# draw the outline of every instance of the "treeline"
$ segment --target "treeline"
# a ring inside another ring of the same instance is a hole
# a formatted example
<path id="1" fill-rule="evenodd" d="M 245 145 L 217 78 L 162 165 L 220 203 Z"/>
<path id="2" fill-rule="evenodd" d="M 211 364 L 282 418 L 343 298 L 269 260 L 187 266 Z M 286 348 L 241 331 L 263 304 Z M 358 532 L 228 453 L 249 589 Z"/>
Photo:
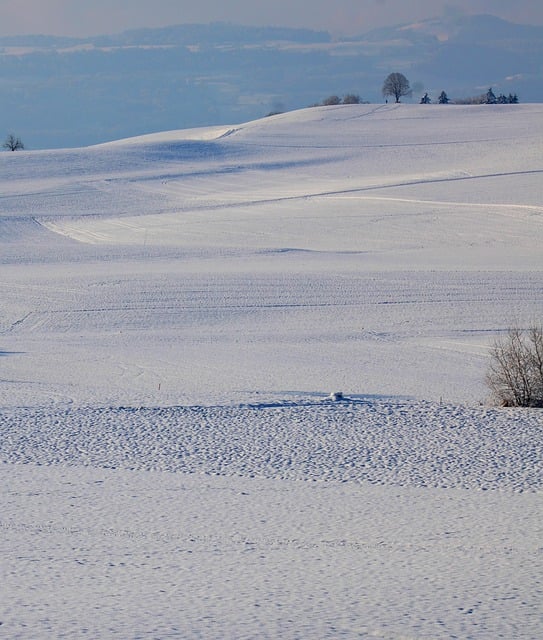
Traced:
<path id="1" fill-rule="evenodd" d="M 331 95 L 324 99 L 320 102 L 309 105 L 309 107 L 344 105 L 363 104 L 369 104 L 370 102 L 361 99 L 359 95 L 349 93 L 341 97 L 337 95 Z M 276 109 L 266 114 L 268 116 L 279 115 L 285 111 L 282 109 Z"/>
<path id="2" fill-rule="evenodd" d="M 496 96 L 491 87 L 486 93 L 468 98 L 455 100 L 455 104 L 518 104 L 519 102 L 518 95 L 510 93 L 507 96 L 501 93 Z"/>
<path id="3" fill-rule="evenodd" d="M 342 99 L 338 95 L 333 95 L 329 96 L 323 100 L 319 103 L 314 104 L 309 106 L 330 106 L 344 104 L 366 104 L 370 103 L 361 99 L 359 95 L 355 94 L 345 94 Z"/>
<path id="4" fill-rule="evenodd" d="M 503 94 L 495 95 L 495 94 L 491 87 L 486 93 L 476 96 L 465 98 L 456 99 L 452 102 L 448 97 L 445 91 L 442 91 L 437 100 L 438 104 L 457 104 L 461 105 L 482 104 L 518 104 L 519 100 L 517 94 L 510 93 L 507 95 Z M 420 104 L 431 104 L 432 100 L 427 92 L 420 100 Z"/>
<path id="5" fill-rule="evenodd" d="M 451 100 L 445 91 L 441 91 L 434 103 L 441 104 L 473 105 L 478 104 L 518 104 L 519 101 L 517 93 L 510 93 L 506 95 L 502 93 L 496 95 L 491 87 L 486 93 L 475 96 L 464 98 L 458 98 Z M 412 91 L 406 78 L 400 74 L 391 74 L 387 79 L 383 92 L 385 96 L 390 95 L 394 96 L 399 103 L 401 96 L 410 96 Z M 335 95 L 331 95 L 319 102 L 308 106 L 314 107 L 319 106 L 328 106 L 354 104 L 369 104 L 369 101 L 362 100 L 358 94 L 347 94 L 342 97 Z M 420 104 L 432 104 L 434 102 L 429 94 L 425 93 L 420 100 Z M 400 76 L 399 81 L 395 78 L 391 76 Z"/>

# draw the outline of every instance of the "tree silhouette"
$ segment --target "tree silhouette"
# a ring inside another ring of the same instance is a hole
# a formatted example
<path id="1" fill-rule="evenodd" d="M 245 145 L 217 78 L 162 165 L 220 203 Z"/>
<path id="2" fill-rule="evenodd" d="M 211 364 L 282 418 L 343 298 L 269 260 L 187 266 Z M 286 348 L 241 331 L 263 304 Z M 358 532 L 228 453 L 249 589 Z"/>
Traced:
<path id="1" fill-rule="evenodd" d="M 359 95 L 353 94 L 348 94 L 343 97 L 343 104 L 360 104 L 361 100 Z"/>
<path id="2" fill-rule="evenodd" d="M 404 96 L 410 96 L 412 93 L 408 79 L 401 73 L 395 72 L 388 75 L 383 84 L 382 91 L 383 96 L 394 96 L 396 104 L 400 102 L 400 98 Z"/>
<path id="3" fill-rule="evenodd" d="M 490 87 L 485 96 L 485 103 L 488 104 L 495 104 L 497 103 L 497 99 L 492 89 Z"/>
<path id="4" fill-rule="evenodd" d="M 20 138 L 16 137 L 12 134 L 9 134 L 2 146 L 6 149 L 10 151 L 15 151 L 24 149 L 24 145 Z"/>

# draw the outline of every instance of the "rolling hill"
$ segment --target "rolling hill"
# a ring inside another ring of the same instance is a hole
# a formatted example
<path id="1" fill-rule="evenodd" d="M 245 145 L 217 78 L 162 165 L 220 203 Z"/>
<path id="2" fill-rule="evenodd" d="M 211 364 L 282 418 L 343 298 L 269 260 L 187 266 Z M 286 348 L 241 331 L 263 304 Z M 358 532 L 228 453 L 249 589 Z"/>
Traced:
<path id="1" fill-rule="evenodd" d="M 491 16 L 445 16 L 426 21 L 366 32 L 357 37 L 339 38 L 326 32 L 295 29 L 246 27 L 230 24 L 180 25 L 157 29 L 144 29 L 82 39 L 35 36 L 15 36 L 0 38 L 0 71 L 3 93 L 0 115 L 6 135 L 12 132 L 21 137 L 29 149 L 75 147 L 156 131 L 248 121 L 273 112 L 299 109 L 318 102 L 330 95 L 358 94 L 365 102 L 382 103 L 381 86 L 389 72 L 403 71 L 414 87 L 414 103 L 427 91 L 435 102 L 443 89 L 452 100 L 480 95 L 493 86 L 496 93 L 516 93 L 522 102 L 543 102 L 543 80 L 540 62 L 543 52 L 543 26 L 513 24 Z"/>
<path id="2" fill-rule="evenodd" d="M 88 147 L 0 154 L 0 523 L 3 564 L 1 632 L 12 638 L 361 638 L 537 638 L 541 633 L 541 490 L 543 486 L 543 417 L 540 411 L 491 408 L 486 403 L 485 375 L 489 343 L 515 323 L 524 326 L 543 315 L 542 105 L 399 105 L 320 106 L 238 124 L 157 133 Z"/>

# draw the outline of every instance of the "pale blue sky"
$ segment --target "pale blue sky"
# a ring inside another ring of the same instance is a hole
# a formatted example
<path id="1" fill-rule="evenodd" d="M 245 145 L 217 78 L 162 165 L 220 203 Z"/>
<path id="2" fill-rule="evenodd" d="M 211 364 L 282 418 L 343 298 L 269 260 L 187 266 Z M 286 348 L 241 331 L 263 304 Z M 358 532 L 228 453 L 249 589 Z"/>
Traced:
<path id="1" fill-rule="evenodd" d="M 517 22 L 531 24 L 543 24 L 543 0 L 286 0 L 275 0 L 263 2 L 259 0 L 142 0 L 0 0 L 0 35 L 45 34 L 83 36 L 118 32 L 127 29 L 147 26 L 152 27 L 194 22 L 203 23 L 222 21 L 251 25 L 269 25 L 303 27 L 328 30 L 335 34 L 361 33 L 374 27 L 397 24 L 441 15 L 444 11 L 470 13 L 489 13 Z"/>

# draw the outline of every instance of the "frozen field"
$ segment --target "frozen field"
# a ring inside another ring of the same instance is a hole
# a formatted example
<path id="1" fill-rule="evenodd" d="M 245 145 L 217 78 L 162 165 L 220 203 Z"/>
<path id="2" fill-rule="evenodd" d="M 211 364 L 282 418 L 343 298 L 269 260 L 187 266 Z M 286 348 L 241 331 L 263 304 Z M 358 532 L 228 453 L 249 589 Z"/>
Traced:
<path id="1" fill-rule="evenodd" d="M 0 638 L 165 638 L 240 639 L 431 638 L 536 639 L 543 635 L 543 414 L 535 410 L 505 410 L 486 407 L 485 375 L 489 342 L 514 323 L 525 325 L 543 316 L 543 105 L 451 106 L 361 105 L 303 110 L 233 127 L 169 132 L 82 149 L 0 154 L 0 525 L 1 535 Z M 326 400 L 329 392 L 342 390 L 344 402 Z"/>

